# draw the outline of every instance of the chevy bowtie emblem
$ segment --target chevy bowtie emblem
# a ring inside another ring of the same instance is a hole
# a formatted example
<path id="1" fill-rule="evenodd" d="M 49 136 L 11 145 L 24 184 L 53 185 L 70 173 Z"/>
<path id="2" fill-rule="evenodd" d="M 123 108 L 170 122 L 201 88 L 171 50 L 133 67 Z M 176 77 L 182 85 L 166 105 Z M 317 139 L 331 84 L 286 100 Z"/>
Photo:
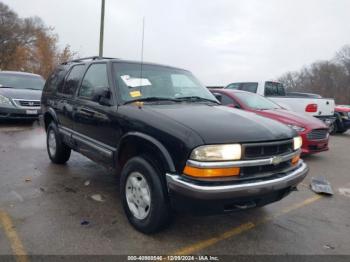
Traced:
<path id="1" fill-rule="evenodd" d="M 282 157 L 278 156 L 274 156 L 272 159 L 272 161 L 271 161 L 273 165 L 277 165 L 281 163 L 282 161 Z"/>

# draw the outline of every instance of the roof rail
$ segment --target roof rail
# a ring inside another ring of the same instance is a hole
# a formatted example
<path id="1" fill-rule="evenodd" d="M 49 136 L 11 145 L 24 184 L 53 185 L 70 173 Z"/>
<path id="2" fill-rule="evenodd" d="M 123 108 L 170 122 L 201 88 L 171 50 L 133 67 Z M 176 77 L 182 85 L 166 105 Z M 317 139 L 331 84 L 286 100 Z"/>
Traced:
<path id="1" fill-rule="evenodd" d="M 94 60 L 111 59 L 118 59 L 116 58 L 106 57 L 94 56 L 90 56 L 92 57 L 87 57 L 75 59 L 66 61 L 60 64 L 65 65 L 69 63 L 77 63 L 81 62 L 85 60 Z"/>

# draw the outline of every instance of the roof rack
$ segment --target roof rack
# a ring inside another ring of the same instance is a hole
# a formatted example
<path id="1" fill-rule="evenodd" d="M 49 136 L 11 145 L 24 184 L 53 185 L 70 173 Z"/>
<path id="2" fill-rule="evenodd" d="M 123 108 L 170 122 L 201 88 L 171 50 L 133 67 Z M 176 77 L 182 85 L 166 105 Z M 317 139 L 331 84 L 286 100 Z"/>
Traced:
<path id="1" fill-rule="evenodd" d="M 107 57 L 95 56 L 90 56 L 92 57 L 87 57 L 75 59 L 66 61 L 60 64 L 65 65 L 69 63 L 77 63 L 81 62 L 85 60 L 94 60 L 111 59 L 118 59 L 116 58 Z"/>

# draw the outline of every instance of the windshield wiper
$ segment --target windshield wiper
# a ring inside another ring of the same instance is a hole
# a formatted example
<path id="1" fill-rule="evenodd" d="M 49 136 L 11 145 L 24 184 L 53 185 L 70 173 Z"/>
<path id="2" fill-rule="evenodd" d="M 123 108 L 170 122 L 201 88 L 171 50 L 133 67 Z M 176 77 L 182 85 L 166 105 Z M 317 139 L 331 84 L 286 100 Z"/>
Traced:
<path id="1" fill-rule="evenodd" d="M 146 102 L 163 101 L 167 101 L 180 102 L 176 99 L 163 97 L 148 97 L 144 98 L 141 98 L 128 101 L 123 104 L 127 104 L 135 102 Z"/>
<path id="2" fill-rule="evenodd" d="M 0 83 L 0 88 L 15 88 L 11 86 L 1 85 Z"/>
<path id="3" fill-rule="evenodd" d="M 198 96 L 189 96 L 185 97 L 179 97 L 175 99 L 178 101 L 188 101 L 186 100 L 194 102 L 197 101 L 203 101 L 212 102 L 217 104 L 221 104 L 219 102 L 214 100 L 205 98 Z"/>

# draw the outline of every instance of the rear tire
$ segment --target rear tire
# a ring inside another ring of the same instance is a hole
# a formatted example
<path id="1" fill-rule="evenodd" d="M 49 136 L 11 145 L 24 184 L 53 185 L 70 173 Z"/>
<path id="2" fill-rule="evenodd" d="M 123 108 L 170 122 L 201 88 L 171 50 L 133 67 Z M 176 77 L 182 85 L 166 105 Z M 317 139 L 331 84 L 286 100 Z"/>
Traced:
<path id="1" fill-rule="evenodd" d="M 150 234 L 159 231 L 169 224 L 170 216 L 170 207 L 166 191 L 161 180 L 162 173 L 158 167 L 144 156 L 138 156 L 130 159 L 123 168 L 121 174 L 121 195 L 123 207 L 130 224 L 137 230 L 146 234 Z"/>
<path id="2" fill-rule="evenodd" d="M 66 163 L 69 159 L 71 154 L 71 150 L 68 146 L 64 144 L 60 135 L 58 131 L 57 125 L 53 122 L 51 122 L 48 127 L 47 130 L 47 151 L 50 159 L 53 163 L 58 164 L 62 164 Z"/>

